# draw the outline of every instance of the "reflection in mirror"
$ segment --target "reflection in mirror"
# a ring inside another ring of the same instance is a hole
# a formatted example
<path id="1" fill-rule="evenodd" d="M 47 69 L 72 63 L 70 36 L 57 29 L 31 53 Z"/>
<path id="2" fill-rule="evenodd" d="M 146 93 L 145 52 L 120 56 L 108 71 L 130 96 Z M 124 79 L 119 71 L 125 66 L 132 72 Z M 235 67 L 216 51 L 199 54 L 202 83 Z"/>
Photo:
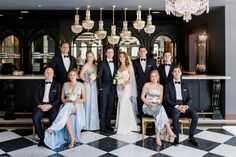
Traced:
<path id="1" fill-rule="evenodd" d="M 139 39 L 133 36 L 131 36 L 129 41 L 121 40 L 119 44 L 119 51 L 123 51 L 128 53 L 128 54 L 131 58 L 132 60 L 138 58 L 138 53 L 140 45 L 140 43 Z"/>
<path id="2" fill-rule="evenodd" d="M 14 64 L 12 65 L 16 66 L 17 70 L 20 70 L 21 68 L 21 64 L 20 57 L 21 59 L 20 48 L 19 40 L 16 36 L 12 35 L 10 35 L 5 38 L 4 39 L 1 43 L 0 48 L 1 52 L 0 53 L 0 64 L 9 63 Z"/>
<path id="3" fill-rule="evenodd" d="M 207 47 L 206 49 L 207 45 L 207 35 L 205 31 L 203 32 L 198 33 L 198 40 L 197 40 L 198 42 L 197 59 L 196 72 L 202 74 L 206 72 L 206 55 Z"/>
<path id="4" fill-rule="evenodd" d="M 167 36 L 158 36 L 155 40 L 153 45 L 153 49 L 152 53 L 155 57 L 157 66 L 160 66 L 158 65 L 162 64 L 162 60 L 163 54 L 165 51 L 169 51 L 172 55 L 172 62 L 176 62 L 176 45 L 174 41 Z"/>
<path id="5" fill-rule="evenodd" d="M 90 32 L 86 32 L 84 33 L 83 33 L 78 36 L 77 37 L 72 44 L 71 49 L 71 55 L 75 57 L 77 60 L 78 69 L 80 69 L 85 62 L 86 56 L 87 51 L 92 51 L 94 54 L 96 60 L 98 61 L 102 60 L 103 52 L 103 47 L 101 42 L 102 42 L 101 40 L 97 38 L 95 34 Z"/>
<path id="6" fill-rule="evenodd" d="M 47 67 L 49 63 L 50 63 L 52 59 L 55 55 L 55 49 L 56 45 L 55 44 L 55 40 L 49 35 L 38 36 L 35 40 L 33 40 L 31 44 L 32 60 L 32 72 L 35 73 L 41 73 L 43 72 L 45 67 Z"/>

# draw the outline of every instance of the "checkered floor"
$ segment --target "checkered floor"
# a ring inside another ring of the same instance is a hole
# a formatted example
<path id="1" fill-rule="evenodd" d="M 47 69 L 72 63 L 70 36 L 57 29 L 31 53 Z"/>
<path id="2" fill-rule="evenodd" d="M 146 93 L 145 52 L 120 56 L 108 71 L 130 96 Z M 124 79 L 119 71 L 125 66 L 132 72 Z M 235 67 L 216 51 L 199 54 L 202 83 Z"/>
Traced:
<path id="1" fill-rule="evenodd" d="M 82 132 L 81 143 L 77 144 L 76 148 L 69 149 L 67 148 L 68 144 L 63 146 L 59 149 L 53 150 L 43 147 L 38 147 L 37 142 L 32 140 L 32 130 L 14 130 L 10 131 L 6 130 L 0 130 L 0 156 L 8 156 L 31 157 L 43 156 L 52 157 L 81 157 L 93 157 L 97 156 L 102 157 L 114 157 L 118 156 L 125 157 L 168 157 L 172 156 L 177 157 L 198 157 L 202 156 L 207 157 L 222 157 L 220 156 L 235 157 L 236 155 L 236 138 L 232 134 L 228 132 L 223 129 L 208 129 L 198 129 L 195 136 L 200 145 L 199 147 L 196 147 L 187 142 L 188 134 L 188 130 L 185 130 L 184 134 L 180 134 L 180 140 L 181 144 L 177 146 L 172 146 L 169 142 L 163 141 L 163 145 L 160 147 L 156 146 L 154 132 L 148 129 L 148 135 L 146 136 L 144 141 L 142 141 L 142 137 L 140 133 L 133 132 L 126 135 L 121 135 L 113 134 L 109 135 L 102 134 L 99 132 L 92 132 L 88 131 Z"/>

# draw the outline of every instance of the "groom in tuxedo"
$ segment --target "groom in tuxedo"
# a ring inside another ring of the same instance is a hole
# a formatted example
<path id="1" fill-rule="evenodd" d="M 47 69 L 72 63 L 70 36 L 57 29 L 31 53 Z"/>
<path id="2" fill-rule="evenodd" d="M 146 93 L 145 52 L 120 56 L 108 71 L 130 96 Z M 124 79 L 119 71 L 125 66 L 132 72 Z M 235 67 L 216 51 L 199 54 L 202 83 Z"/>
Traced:
<path id="1" fill-rule="evenodd" d="M 101 131 L 102 133 L 106 133 L 108 131 L 113 131 L 113 130 L 110 125 L 115 97 L 116 93 L 116 87 L 113 83 L 113 80 L 117 70 L 117 68 L 114 63 L 113 59 L 114 53 L 114 51 L 112 47 L 110 47 L 106 49 L 106 54 L 105 52 L 106 58 L 98 64 L 97 73 L 98 81 L 99 97 L 100 117 L 100 125 Z"/>
<path id="2" fill-rule="evenodd" d="M 70 55 L 69 54 L 69 49 L 70 51 L 69 44 L 66 42 L 62 42 L 60 48 L 61 54 L 53 58 L 51 65 L 51 66 L 54 70 L 55 76 L 56 81 L 60 83 L 62 85 L 66 82 L 68 81 L 68 74 L 73 68 L 77 69 L 76 58 Z"/>
<path id="3" fill-rule="evenodd" d="M 140 47 L 139 50 L 139 58 L 133 61 L 133 66 L 136 79 L 137 85 L 138 96 L 137 98 L 138 116 L 141 120 L 143 113 L 142 109 L 143 103 L 143 101 L 141 99 L 142 87 L 143 89 L 144 84 L 150 80 L 150 74 L 151 70 L 156 69 L 156 67 L 153 60 L 149 58 L 147 58 L 147 51 L 145 47 Z"/>

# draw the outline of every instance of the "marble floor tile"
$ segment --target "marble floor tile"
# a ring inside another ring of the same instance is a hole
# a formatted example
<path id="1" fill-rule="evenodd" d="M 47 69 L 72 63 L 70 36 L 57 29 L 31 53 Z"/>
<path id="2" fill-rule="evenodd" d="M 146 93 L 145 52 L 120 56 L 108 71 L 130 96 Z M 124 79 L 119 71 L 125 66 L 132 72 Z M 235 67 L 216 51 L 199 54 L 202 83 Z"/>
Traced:
<path id="1" fill-rule="evenodd" d="M 156 152 L 145 148 L 130 144 L 126 146 L 125 146 L 110 152 L 112 154 L 116 155 L 120 157 L 146 157 L 151 156 L 155 154 L 156 154 Z"/>
<path id="2" fill-rule="evenodd" d="M 210 151 L 212 153 L 228 157 L 235 157 L 236 155 L 236 147 L 230 145 L 222 144 L 221 145 Z"/>
<path id="3" fill-rule="evenodd" d="M 87 131 L 86 132 L 82 132 L 81 135 L 81 143 L 88 143 L 99 140 L 103 138 L 108 137 L 98 133 Z"/>
<path id="4" fill-rule="evenodd" d="M 14 139 L 18 138 L 22 137 L 21 136 L 13 132 L 9 131 L 3 131 L 5 132 L 1 132 L 0 135 L 0 142 L 1 142 Z"/>
<path id="5" fill-rule="evenodd" d="M 233 137 L 229 135 L 220 134 L 222 133 L 217 133 L 209 131 L 204 131 L 202 132 L 201 132 L 195 135 L 194 137 L 200 138 L 213 141 L 220 143 L 223 143 Z"/>

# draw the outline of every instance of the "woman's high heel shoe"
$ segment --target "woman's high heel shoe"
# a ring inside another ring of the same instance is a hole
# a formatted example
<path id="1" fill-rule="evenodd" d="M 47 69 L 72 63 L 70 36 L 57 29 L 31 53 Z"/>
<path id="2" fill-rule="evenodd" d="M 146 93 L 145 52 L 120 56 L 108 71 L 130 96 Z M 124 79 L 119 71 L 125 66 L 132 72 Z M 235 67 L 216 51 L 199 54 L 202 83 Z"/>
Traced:
<path id="1" fill-rule="evenodd" d="M 69 149 L 73 148 L 74 146 L 75 148 L 76 142 L 74 139 L 73 142 L 72 140 L 68 146 Z"/>
<path id="2" fill-rule="evenodd" d="M 159 146 L 163 145 L 162 144 L 161 140 L 159 139 L 161 138 L 156 138 L 156 144 Z"/>

